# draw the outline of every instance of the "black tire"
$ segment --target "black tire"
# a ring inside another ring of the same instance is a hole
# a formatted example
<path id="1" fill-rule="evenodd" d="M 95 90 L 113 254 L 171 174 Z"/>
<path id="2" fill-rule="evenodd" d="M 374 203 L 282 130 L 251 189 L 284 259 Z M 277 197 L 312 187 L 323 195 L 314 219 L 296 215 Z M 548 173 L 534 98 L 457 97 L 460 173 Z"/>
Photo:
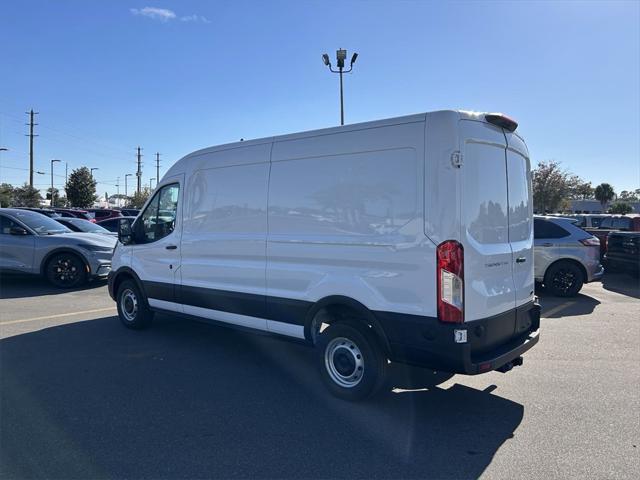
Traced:
<path id="1" fill-rule="evenodd" d="M 565 261 L 561 261 L 552 265 L 548 270 L 545 276 L 545 288 L 555 296 L 564 297 L 571 297 L 576 296 L 583 286 L 585 279 L 581 268 L 573 262 Z"/>
<path id="2" fill-rule="evenodd" d="M 385 383 L 387 372 L 387 358 L 370 328 L 363 324 L 348 322 L 339 322 L 330 325 L 320 334 L 317 347 L 318 353 L 318 363 L 323 381 L 332 394 L 342 399 L 351 401 L 362 400 L 372 396 L 378 392 Z"/>
<path id="3" fill-rule="evenodd" d="M 118 287 L 116 299 L 118 314 L 120 319 L 124 326 L 131 329 L 142 329 L 149 326 L 153 318 L 153 311 L 150 310 L 141 292 L 136 283 L 132 280 L 124 280 Z"/>
<path id="4" fill-rule="evenodd" d="M 58 288 L 76 288 L 86 283 L 87 277 L 86 266 L 84 262 L 78 255 L 68 252 L 64 252 L 53 255 L 48 261 L 45 266 L 44 272 L 47 279 L 51 284 Z"/>

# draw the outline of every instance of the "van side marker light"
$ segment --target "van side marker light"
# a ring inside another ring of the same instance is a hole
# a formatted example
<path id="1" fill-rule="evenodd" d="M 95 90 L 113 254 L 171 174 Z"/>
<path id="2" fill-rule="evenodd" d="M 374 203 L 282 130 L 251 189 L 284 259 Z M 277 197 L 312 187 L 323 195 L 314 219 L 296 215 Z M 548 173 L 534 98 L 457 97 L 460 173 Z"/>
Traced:
<path id="1" fill-rule="evenodd" d="M 467 330 L 465 329 L 466 330 L 455 329 L 454 332 L 454 339 L 455 343 L 466 343 L 467 341 Z"/>

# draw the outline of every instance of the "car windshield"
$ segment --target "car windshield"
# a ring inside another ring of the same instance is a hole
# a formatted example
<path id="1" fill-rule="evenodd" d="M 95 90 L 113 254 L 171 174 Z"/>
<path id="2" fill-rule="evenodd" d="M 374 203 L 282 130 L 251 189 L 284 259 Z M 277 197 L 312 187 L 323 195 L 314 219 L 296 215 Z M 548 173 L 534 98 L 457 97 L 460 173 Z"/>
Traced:
<path id="1" fill-rule="evenodd" d="M 13 214 L 15 218 L 26 225 L 40 235 L 48 235 L 64 233 L 71 233 L 70 229 L 51 218 L 43 214 L 29 211 L 23 211 Z"/>
<path id="2" fill-rule="evenodd" d="M 77 218 L 72 219 L 66 219 L 67 222 L 72 224 L 83 232 L 104 233 L 109 233 L 109 231 L 101 226 L 91 222 L 90 221 Z"/>

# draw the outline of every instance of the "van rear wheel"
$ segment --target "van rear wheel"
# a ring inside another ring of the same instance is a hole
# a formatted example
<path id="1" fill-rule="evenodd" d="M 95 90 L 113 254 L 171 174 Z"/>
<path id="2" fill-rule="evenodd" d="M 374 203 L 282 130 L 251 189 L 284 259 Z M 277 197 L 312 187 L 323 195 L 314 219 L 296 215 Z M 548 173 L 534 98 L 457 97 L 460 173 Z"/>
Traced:
<path id="1" fill-rule="evenodd" d="M 572 262 L 564 261 L 560 261 L 551 266 L 545 276 L 545 286 L 553 295 L 561 297 L 571 297 L 577 295 L 584 283 L 584 274 L 579 266 Z"/>
<path id="2" fill-rule="evenodd" d="M 318 344 L 318 362 L 322 378 L 327 387 L 335 396 L 349 401 L 361 400 L 372 396 L 380 390 L 386 378 L 387 360 L 379 343 L 369 327 L 355 323 L 340 322 L 332 324 L 321 333 Z"/>

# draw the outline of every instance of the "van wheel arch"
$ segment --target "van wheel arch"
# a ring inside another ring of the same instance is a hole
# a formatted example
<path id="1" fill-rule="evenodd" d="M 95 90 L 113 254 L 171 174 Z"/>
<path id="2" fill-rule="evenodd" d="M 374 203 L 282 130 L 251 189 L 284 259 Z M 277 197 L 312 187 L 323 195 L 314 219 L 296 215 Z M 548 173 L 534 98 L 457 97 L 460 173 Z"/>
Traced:
<path id="1" fill-rule="evenodd" d="M 386 335 L 381 325 L 371 310 L 356 300 L 344 296 L 337 295 L 324 298 L 315 303 L 307 313 L 305 323 L 305 337 L 315 346 L 317 343 L 322 324 L 329 324 L 339 322 L 355 322 L 363 324 L 372 329 L 373 333 L 378 339 L 382 348 L 387 355 L 390 353 L 390 346 Z"/>
<path id="2" fill-rule="evenodd" d="M 142 282 L 138 276 L 136 275 L 134 271 L 127 267 L 125 267 L 118 270 L 114 278 L 113 283 L 113 288 L 114 296 L 116 296 L 119 288 L 122 283 L 126 280 L 133 280 L 138 288 L 142 296 L 142 299 L 147 307 L 149 307 L 146 293 Z"/>

